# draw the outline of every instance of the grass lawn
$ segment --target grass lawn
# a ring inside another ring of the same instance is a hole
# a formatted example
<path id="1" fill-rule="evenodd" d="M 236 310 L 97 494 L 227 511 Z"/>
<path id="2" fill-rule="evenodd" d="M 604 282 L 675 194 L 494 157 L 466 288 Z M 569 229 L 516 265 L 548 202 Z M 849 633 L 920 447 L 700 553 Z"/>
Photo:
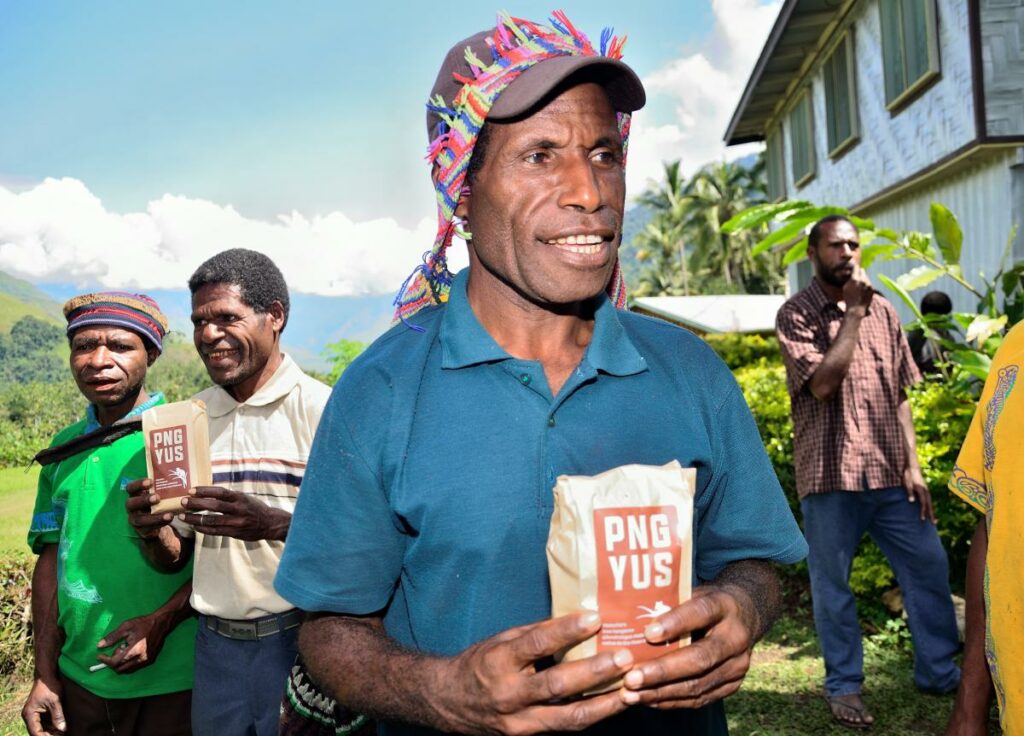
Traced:
<path id="1" fill-rule="evenodd" d="M 35 465 L 26 472 L 24 468 L 12 468 L 0 469 L 0 558 L 7 559 L 15 555 L 30 556 L 25 540 L 35 498 L 39 466 Z M 22 679 L 0 678 L 0 735 L 5 736 L 25 733 L 20 717 L 20 711 L 31 684 L 26 676 Z"/>
<path id="2" fill-rule="evenodd" d="M 10 468 L 0 469 L 0 556 L 9 556 L 12 552 L 27 553 L 28 549 L 25 542 L 29 523 L 34 505 L 39 466 L 34 464 L 27 472 L 24 468 Z"/>
<path id="3" fill-rule="evenodd" d="M 780 621 L 766 639 L 755 649 L 753 665 L 740 691 L 729 699 L 726 706 L 731 735 L 736 736 L 790 736 L 848 734 L 855 732 L 833 722 L 821 694 L 824 670 L 812 622 L 808 614 L 801 610 Z M 877 721 L 867 733 L 873 736 L 931 736 L 942 734 L 953 705 L 954 696 L 933 696 L 919 693 L 912 683 L 912 656 L 906 643 L 907 631 L 901 626 L 865 638 L 864 666 L 865 674 L 864 700 Z M 999 734 L 998 728 L 993 728 L 990 733 Z"/>
<path id="4" fill-rule="evenodd" d="M 20 716 L 21 709 L 27 697 L 31 683 L 26 680 L 25 682 L 10 682 L 0 695 L 0 736 L 13 736 L 17 734 L 25 734 L 26 731 Z"/>

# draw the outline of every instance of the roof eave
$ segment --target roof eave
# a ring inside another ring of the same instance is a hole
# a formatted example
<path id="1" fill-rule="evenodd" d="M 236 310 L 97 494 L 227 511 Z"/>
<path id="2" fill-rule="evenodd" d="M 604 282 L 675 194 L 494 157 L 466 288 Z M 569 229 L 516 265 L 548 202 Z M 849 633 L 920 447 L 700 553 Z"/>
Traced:
<path id="1" fill-rule="evenodd" d="M 735 132 L 770 59 L 776 48 L 799 0 L 785 0 L 766 41 L 728 126 L 724 138 L 727 146 L 756 141 L 763 140 L 764 135 L 754 136 L 749 135 L 736 136 Z"/>

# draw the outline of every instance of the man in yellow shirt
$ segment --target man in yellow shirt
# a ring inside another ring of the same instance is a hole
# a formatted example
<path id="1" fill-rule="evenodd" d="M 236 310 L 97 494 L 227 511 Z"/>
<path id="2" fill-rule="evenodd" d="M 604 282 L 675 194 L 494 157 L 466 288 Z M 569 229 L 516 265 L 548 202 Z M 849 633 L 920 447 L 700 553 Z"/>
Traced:
<path id="1" fill-rule="evenodd" d="M 987 734 L 988 712 L 993 685 L 998 701 L 1002 728 L 1007 735 L 1024 734 L 1024 662 L 1021 657 L 1024 634 L 1024 578 L 1020 573 L 1020 550 L 1024 535 L 1024 504 L 1017 495 L 1024 464 L 1024 386 L 1017 386 L 1024 359 L 1024 325 L 1018 325 L 1008 334 L 995 357 L 975 415 L 957 461 L 948 488 L 985 515 L 975 532 L 968 561 L 966 638 L 961 683 L 946 735 Z"/>

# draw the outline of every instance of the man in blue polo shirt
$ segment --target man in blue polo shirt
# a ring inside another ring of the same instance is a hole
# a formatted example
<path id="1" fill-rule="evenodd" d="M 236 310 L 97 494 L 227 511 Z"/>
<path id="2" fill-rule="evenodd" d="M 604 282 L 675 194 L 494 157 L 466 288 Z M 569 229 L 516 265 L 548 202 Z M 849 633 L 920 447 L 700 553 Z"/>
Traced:
<path id="1" fill-rule="evenodd" d="M 600 54 L 558 13 L 550 28 L 504 17 L 498 29 L 476 35 L 451 49 L 435 85 L 427 118 L 442 222 L 434 249 L 397 300 L 402 321 L 350 367 L 332 395 L 320 424 L 275 586 L 284 597 L 314 614 L 303 627 L 299 645 L 314 680 L 344 704 L 378 719 L 380 734 L 545 732 L 721 734 L 727 731 L 721 698 L 737 690 L 749 665 L 751 647 L 778 615 L 778 582 L 769 561 L 795 562 L 807 551 L 738 388 L 729 371 L 698 338 L 673 326 L 618 310 L 625 300 L 617 264 L 625 195 L 624 156 L 629 114 L 645 103 L 640 79 L 618 59 L 620 43 L 605 36 Z M 601 625 L 595 613 L 552 618 L 545 549 L 553 503 L 551 489 L 558 474 L 593 475 L 629 463 L 660 465 L 673 460 L 697 469 L 694 534 L 695 598 L 655 619 L 644 633 L 653 644 L 707 631 L 695 644 L 636 665 L 626 650 L 546 667 L 551 655 L 593 635 Z M 451 279 L 443 262 L 456 217 L 468 240 L 470 268 Z M 576 698 L 624 675 L 624 686 L 600 695 Z"/>

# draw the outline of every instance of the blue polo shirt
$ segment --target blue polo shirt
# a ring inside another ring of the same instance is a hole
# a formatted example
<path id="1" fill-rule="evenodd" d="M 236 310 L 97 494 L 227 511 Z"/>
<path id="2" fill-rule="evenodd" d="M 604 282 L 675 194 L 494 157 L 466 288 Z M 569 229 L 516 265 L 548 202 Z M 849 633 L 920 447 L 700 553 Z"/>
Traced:
<path id="1" fill-rule="evenodd" d="M 275 585 L 281 595 L 302 609 L 360 615 L 383 611 L 386 631 L 405 647 L 450 656 L 502 630 L 550 617 L 550 595 L 545 549 L 553 507 L 552 489 L 558 474 L 593 475 L 630 463 L 661 465 L 673 460 L 697 469 L 693 554 L 695 582 L 713 580 L 729 562 L 755 558 L 792 564 L 806 555 L 806 545 L 787 504 L 742 395 L 728 368 L 697 336 L 666 323 L 616 309 L 603 295 L 596 313 L 593 337 L 583 359 L 556 396 L 551 395 L 541 363 L 510 357 L 480 325 L 466 298 L 467 271 L 456 276 L 447 305 L 423 310 L 411 320 L 422 332 L 400 324 L 379 339 L 348 368 L 329 400 L 316 435 Z"/>

